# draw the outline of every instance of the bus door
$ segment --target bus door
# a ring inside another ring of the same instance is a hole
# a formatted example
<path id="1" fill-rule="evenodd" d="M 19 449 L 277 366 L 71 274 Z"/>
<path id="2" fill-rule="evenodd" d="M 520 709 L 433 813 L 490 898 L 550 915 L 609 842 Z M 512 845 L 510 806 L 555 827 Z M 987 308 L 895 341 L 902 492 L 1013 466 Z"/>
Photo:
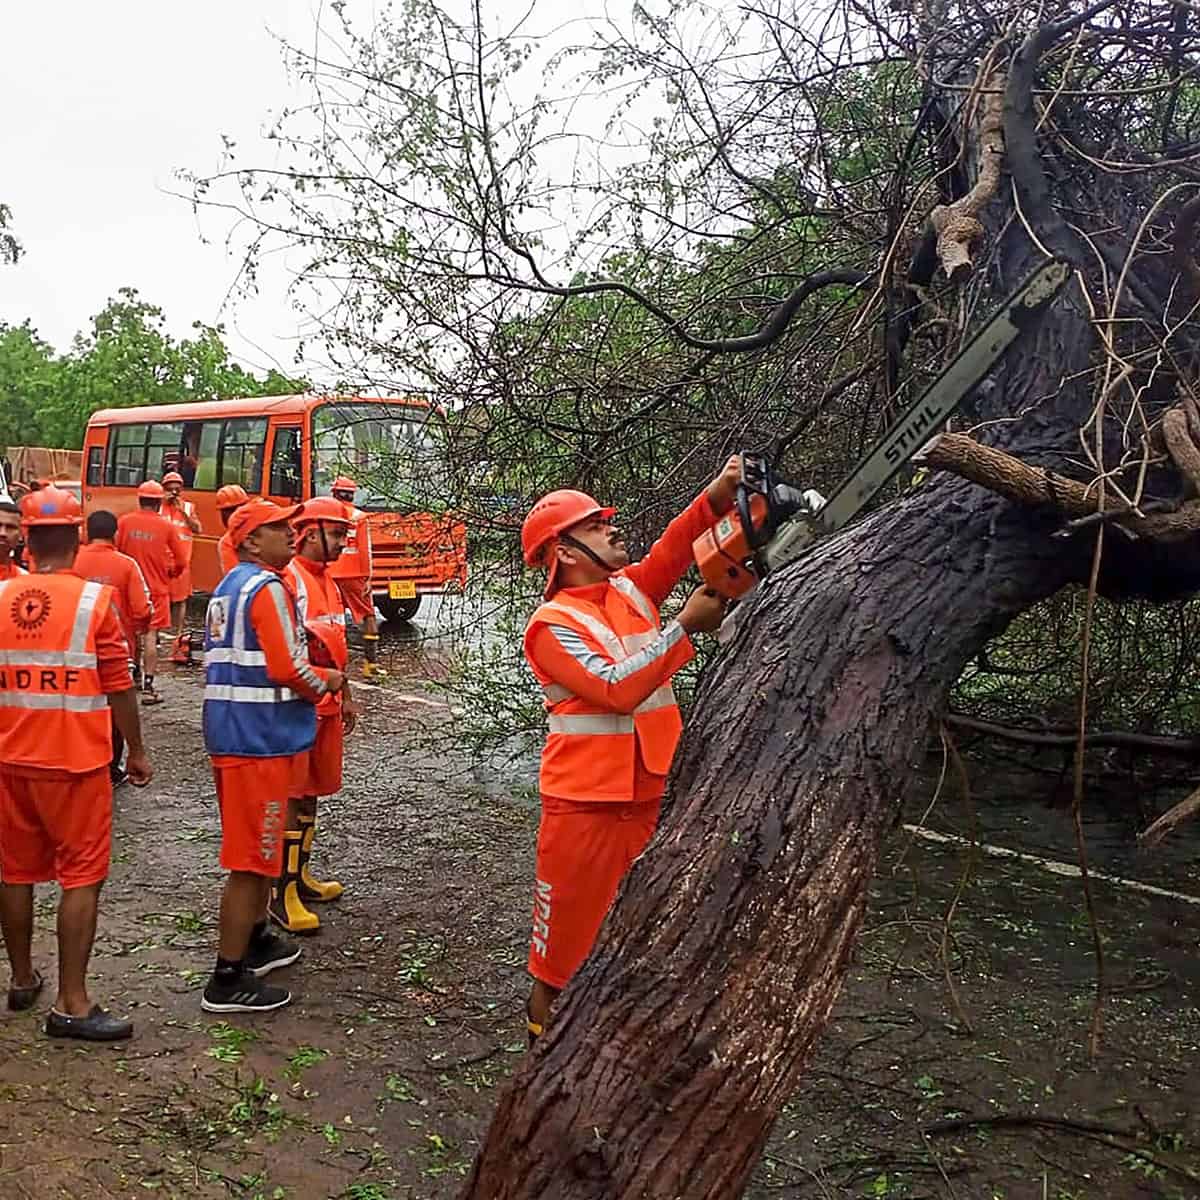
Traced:
<path id="1" fill-rule="evenodd" d="M 270 468 L 265 490 L 269 499 L 281 505 L 289 505 L 299 503 L 305 498 L 303 485 L 302 430 L 300 423 L 287 423 L 272 421 L 268 451 Z"/>

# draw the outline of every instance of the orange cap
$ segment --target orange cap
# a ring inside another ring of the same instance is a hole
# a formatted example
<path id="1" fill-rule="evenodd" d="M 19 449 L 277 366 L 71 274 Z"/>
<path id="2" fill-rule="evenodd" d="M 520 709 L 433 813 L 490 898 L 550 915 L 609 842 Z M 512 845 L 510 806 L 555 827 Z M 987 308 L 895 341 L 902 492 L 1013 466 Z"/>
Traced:
<path id="1" fill-rule="evenodd" d="M 157 499 L 162 500 L 165 496 L 165 490 L 160 482 L 153 480 L 147 480 L 138 486 L 136 495 L 140 498 L 151 499 Z"/>
<path id="2" fill-rule="evenodd" d="M 218 509 L 235 508 L 247 502 L 250 497 L 242 486 L 235 484 L 221 486 L 216 493 L 215 502 Z"/>
<path id="3" fill-rule="evenodd" d="M 293 526 L 298 529 L 320 522 L 328 522 L 348 527 L 355 524 L 345 504 L 331 497 L 316 497 L 300 505 L 297 514 L 292 520 Z"/>
<path id="4" fill-rule="evenodd" d="M 331 486 L 331 492 L 345 491 L 356 492 L 357 488 L 356 482 L 348 477 L 343 475 L 335 479 Z"/>
<path id="5" fill-rule="evenodd" d="M 164 487 L 169 484 L 178 484 L 182 486 L 184 482 L 182 475 L 175 471 L 172 471 L 165 474 L 161 481 Z"/>
<path id="6" fill-rule="evenodd" d="M 291 522 L 299 511 L 301 506 L 281 507 L 268 500 L 261 498 L 256 498 L 240 506 L 231 518 L 227 530 L 230 542 L 235 548 L 239 547 L 252 532 L 265 525 Z"/>
<path id="7" fill-rule="evenodd" d="M 70 492 L 48 485 L 28 494 L 20 501 L 21 524 L 26 527 L 37 526 L 68 525 L 79 526 L 82 522 L 82 511 L 78 500 Z"/>

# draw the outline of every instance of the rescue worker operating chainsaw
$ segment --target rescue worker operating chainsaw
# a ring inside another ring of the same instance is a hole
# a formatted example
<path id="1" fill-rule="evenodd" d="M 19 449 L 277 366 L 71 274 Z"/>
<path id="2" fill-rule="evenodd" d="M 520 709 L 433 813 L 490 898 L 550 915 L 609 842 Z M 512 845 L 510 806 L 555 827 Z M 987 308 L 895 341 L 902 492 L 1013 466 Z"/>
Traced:
<path id="1" fill-rule="evenodd" d="M 612 510 L 580 491 L 558 490 L 538 500 L 521 526 L 525 564 L 546 568 L 545 601 L 532 616 L 523 638 L 526 657 L 545 694 L 550 726 L 539 769 L 542 810 L 537 847 L 532 940 L 527 967 L 534 981 L 527 1009 L 531 1042 L 543 1031 L 551 1004 L 589 952 L 622 878 L 652 837 L 682 721 L 669 681 L 694 655 L 690 634 L 715 631 L 723 618 L 725 601 L 712 589 L 696 589 L 676 619 L 662 625 L 658 609 L 692 563 L 692 542 L 731 508 L 742 473 L 735 455 L 699 497 L 671 523 L 643 559 L 632 564 Z"/>
<path id="2" fill-rule="evenodd" d="M 319 796 L 331 796 L 342 788 L 343 735 L 353 731 L 357 715 L 347 679 L 339 692 L 326 694 L 317 703 L 317 732 L 312 748 L 295 756 L 286 818 L 283 870 L 274 883 L 268 914 L 280 927 L 293 934 L 317 933 L 320 919 L 306 904 L 333 901 L 343 894 L 342 884 L 333 880 L 319 881 L 310 871 Z M 309 661 L 315 667 L 335 670 L 345 675 L 349 657 L 346 635 L 346 613 L 339 588 L 329 571 L 330 564 L 337 562 L 352 521 L 351 510 L 334 498 L 317 497 L 303 504 L 291 523 L 297 539 L 296 553 L 284 572 L 284 579 L 295 600 L 298 619 L 305 631 Z"/>

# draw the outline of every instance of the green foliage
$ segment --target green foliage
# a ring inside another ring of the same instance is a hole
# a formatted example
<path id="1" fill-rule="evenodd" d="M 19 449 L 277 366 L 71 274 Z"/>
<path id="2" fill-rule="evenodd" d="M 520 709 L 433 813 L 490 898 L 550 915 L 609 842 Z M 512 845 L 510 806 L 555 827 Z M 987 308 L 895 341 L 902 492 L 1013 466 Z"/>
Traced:
<path id="1" fill-rule="evenodd" d="M 11 265 L 17 262 L 23 251 L 22 245 L 10 229 L 11 217 L 11 210 L 7 205 L 0 203 L 0 265 Z"/>
<path id="2" fill-rule="evenodd" d="M 220 328 L 194 323 L 195 336 L 176 341 L 166 330 L 163 310 L 141 299 L 135 289 L 123 288 L 93 320 L 90 332 L 77 334 L 68 353 L 59 356 L 27 323 L 16 327 L 0 325 L 0 446 L 17 445 L 80 447 L 90 414 L 105 408 L 211 400 L 245 396 L 290 394 L 308 389 L 306 380 L 291 379 L 273 370 L 260 378 L 229 359 Z"/>

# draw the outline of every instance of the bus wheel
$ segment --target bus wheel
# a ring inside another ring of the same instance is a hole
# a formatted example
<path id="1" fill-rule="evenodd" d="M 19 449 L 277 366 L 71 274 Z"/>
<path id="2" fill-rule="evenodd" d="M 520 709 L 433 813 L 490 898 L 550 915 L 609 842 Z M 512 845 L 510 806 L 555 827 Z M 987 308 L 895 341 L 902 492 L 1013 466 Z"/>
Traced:
<path id="1" fill-rule="evenodd" d="M 410 599 L 402 600 L 395 600 L 385 597 L 377 598 L 376 603 L 386 622 L 409 622 L 416 614 L 421 604 L 421 596 Z"/>

